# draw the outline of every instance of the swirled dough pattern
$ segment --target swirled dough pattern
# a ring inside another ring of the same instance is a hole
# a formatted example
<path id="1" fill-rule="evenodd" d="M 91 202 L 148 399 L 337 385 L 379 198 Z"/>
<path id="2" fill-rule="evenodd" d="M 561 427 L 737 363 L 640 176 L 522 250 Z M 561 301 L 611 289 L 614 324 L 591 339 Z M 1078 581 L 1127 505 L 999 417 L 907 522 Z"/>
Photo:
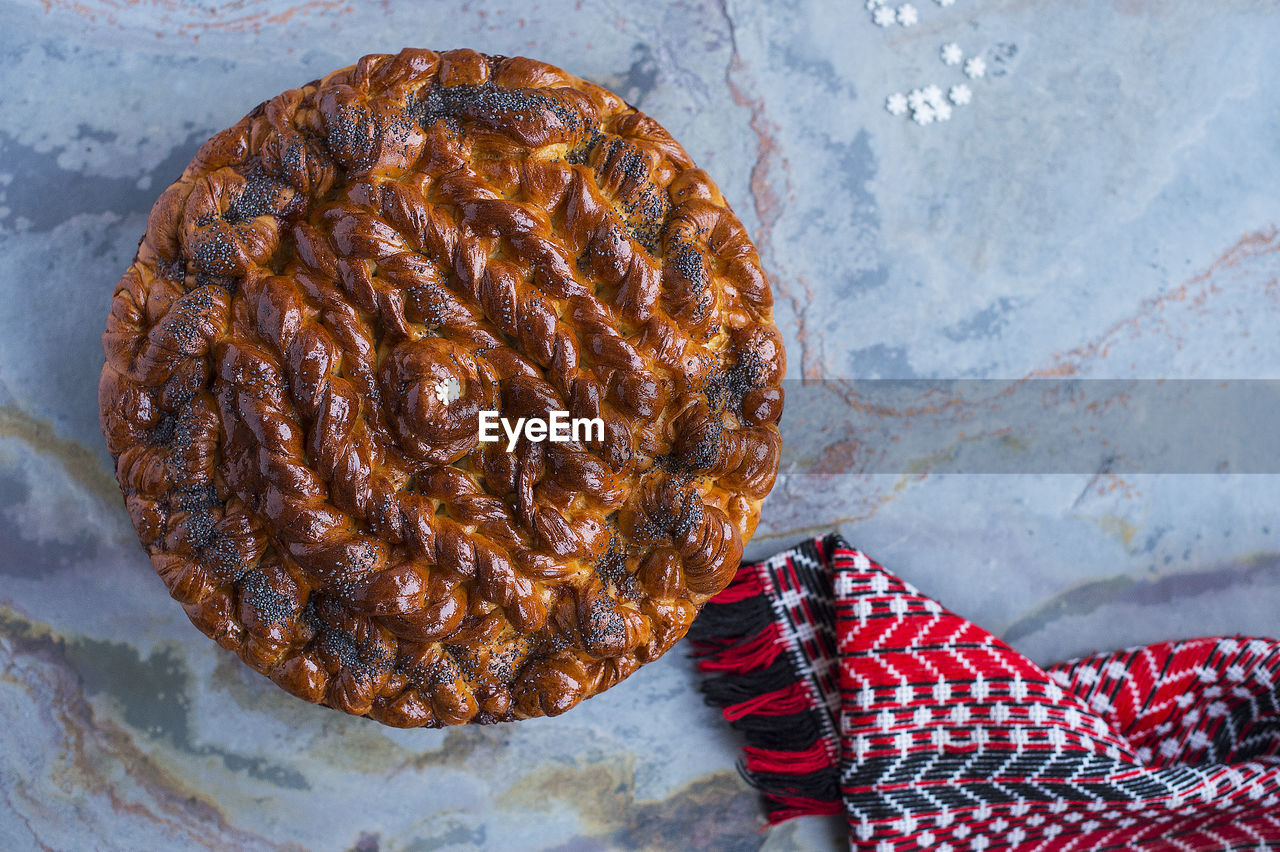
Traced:
<path id="1" fill-rule="evenodd" d="M 604 89 L 540 62 L 457 51 L 376 55 L 268 101 L 208 142 L 154 206 L 134 262 L 116 287 L 103 341 L 106 359 L 99 386 L 99 416 L 130 517 L 156 571 L 197 627 L 293 695 L 394 726 L 442 726 L 558 714 L 622 679 L 682 637 L 702 604 L 728 583 L 777 473 L 784 355 L 756 250 L 714 183 L 658 124 Z M 603 441 L 479 443 L 477 416 L 486 409 L 513 421 L 559 411 L 604 422 Z"/>

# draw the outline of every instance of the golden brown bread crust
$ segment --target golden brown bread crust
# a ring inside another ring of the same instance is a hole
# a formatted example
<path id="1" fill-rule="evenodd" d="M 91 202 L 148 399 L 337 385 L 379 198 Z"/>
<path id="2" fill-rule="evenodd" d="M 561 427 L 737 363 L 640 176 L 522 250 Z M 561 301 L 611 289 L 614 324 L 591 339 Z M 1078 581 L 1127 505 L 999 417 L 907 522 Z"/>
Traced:
<path id="1" fill-rule="evenodd" d="M 753 245 L 710 178 L 658 124 L 602 88 L 535 60 L 407 49 L 396 56 L 375 55 L 265 103 L 208 142 L 154 206 L 135 261 L 116 288 L 104 338 L 99 414 L 131 520 L 158 573 L 197 627 L 296 696 L 396 726 L 436 726 L 557 714 L 622 679 L 683 636 L 703 602 L 727 585 L 777 473 L 784 353 L 772 317 L 770 292 Z M 485 408 L 513 420 L 557 410 L 604 421 L 603 442 L 478 443 L 477 414 Z M 461 395 L 446 405 L 434 390 L 452 379 Z"/>

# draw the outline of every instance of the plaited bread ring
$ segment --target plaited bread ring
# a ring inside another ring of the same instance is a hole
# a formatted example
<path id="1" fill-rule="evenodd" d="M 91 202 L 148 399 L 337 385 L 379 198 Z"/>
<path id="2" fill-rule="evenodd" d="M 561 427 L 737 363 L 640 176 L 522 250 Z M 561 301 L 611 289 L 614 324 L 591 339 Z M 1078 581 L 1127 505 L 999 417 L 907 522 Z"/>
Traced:
<path id="1" fill-rule="evenodd" d="M 778 471 L 785 357 L 756 250 L 717 188 L 661 126 L 600 87 L 532 59 L 407 49 L 396 55 L 376 55 L 270 100 L 209 141 L 155 204 L 134 262 L 116 287 L 106 328 L 98 413 L 127 510 L 154 569 L 195 626 L 288 692 L 305 700 L 400 727 L 486 723 L 562 713 L 665 653 L 686 631 L 702 605 L 728 583 Z M 504 424 L 497 440 L 481 432 L 485 418 Z"/>

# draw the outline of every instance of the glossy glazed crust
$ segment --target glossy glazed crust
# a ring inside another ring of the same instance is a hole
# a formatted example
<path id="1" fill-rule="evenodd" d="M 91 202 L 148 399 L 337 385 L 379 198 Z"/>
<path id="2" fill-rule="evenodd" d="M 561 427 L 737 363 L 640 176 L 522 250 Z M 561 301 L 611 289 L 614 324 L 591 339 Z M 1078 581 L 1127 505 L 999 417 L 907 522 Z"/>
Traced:
<path id="1" fill-rule="evenodd" d="M 154 206 L 135 261 L 116 287 L 104 341 L 99 414 L 131 520 L 157 571 L 197 627 L 298 697 L 397 726 L 436 726 L 557 714 L 619 681 L 682 637 L 702 604 L 729 582 L 777 473 L 784 356 L 757 252 L 714 184 L 659 125 L 606 90 L 540 62 L 458 51 L 376 55 L 269 101 L 208 142 Z M 477 414 L 487 408 L 512 420 L 559 411 L 604 422 L 603 441 L 478 443 Z M 442 381 L 460 392 L 448 403 L 435 393 Z"/>

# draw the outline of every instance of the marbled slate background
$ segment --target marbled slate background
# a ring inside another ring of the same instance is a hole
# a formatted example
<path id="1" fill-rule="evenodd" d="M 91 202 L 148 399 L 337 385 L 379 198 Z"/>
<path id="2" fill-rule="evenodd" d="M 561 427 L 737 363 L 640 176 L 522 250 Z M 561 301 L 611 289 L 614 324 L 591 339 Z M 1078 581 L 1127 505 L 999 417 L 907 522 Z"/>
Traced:
<path id="1" fill-rule="evenodd" d="M 110 474 L 94 410 L 102 327 L 114 282 L 130 261 L 150 204 L 205 138 L 268 96 L 371 53 L 409 45 L 532 54 L 613 88 L 662 122 L 715 177 L 753 234 L 774 284 L 793 379 L 825 380 L 829 430 L 833 461 L 781 476 L 750 554 L 760 555 L 834 526 L 880 561 L 1043 662 L 1139 642 L 1212 633 L 1280 633 L 1280 479 L 1274 476 L 854 475 L 839 461 L 853 424 L 878 417 L 910 430 L 906 412 L 861 410 L 835 380 L 854 378 L 1280 378 L 1280 97 L 1280 11 L 1271 0 L 960 0 L 948 9 L 920 0 L 920 25 L 878 30 L 859 0 L 795 2 L 361 2 L 357 0 L 0 0 L 0 810 L 0 849 L 362 849 L 839 848 L 840 826 L 808 819 L 765 833 L 755 797 L 734 771 L 736 743 L 697 695 L 691 663 L 678 651 L 561 718 L 482 729 L 399 732 L 294 701 L 196 633 L 153 574 L 135 541 Z M 921 128 L 882 109 L 889 92 L 964 79 L 937 59 L 938 45 L 953 39 L 992 68 L 948 124 Z"/>

